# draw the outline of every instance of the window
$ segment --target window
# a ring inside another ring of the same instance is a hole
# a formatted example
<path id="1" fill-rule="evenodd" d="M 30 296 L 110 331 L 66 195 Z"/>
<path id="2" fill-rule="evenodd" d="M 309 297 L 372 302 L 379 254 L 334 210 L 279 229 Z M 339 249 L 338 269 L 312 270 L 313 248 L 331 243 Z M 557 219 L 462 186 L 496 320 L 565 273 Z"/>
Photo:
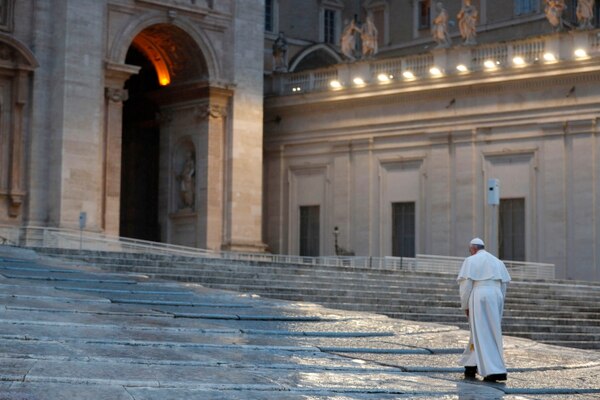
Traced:
<path id="1" fill-rule="evenodd" d="M 399 257 L 415 257 L 415 202 L 403 202 L 401 203 L 392 203 L 392 256 Z"/>
<path id="2" fill-rule="evenodd" d="M 319 257 L 320 229 L 320 206 L 300 206 L 300 256 L 315 257 Z"/>
<path id="3" fill-rule="evenodd" d="M 500 199 L 499 216 L 499 255 L 500 259 L 519 261 L 525 261 L 525 198 L 516 198 L 512 199 Z"/>
<path id="4" fill-rule="evenodd" d="M 265 0 L 265 31 L 269 32 L 273 32 L 274 30 L 274 3 L 273 5 L 274 0 Z"/>
<path id="5" fill-rule="evenodd" d="M 516 16 L 535 12 L 535 1 L 533 0 L 514 0 L 514 13 Z"/>
<path id="6" fill-rule="evenodd" d="M 325 9 L 323 14 L 324 18 L 323 24 L 324 30 L 324 42 L 331 44 L 336 44 L 336 36 L 335 38 L 336 28 L 335 24 L 336 16 L 336 11 L 329 9 Z"/>
<path id="7" fill-rule="evenodd" d="M 431 24 L 431 5 L 430 0 L 418 0 L 418 29 L 426 29 L 430 28 Z"/>

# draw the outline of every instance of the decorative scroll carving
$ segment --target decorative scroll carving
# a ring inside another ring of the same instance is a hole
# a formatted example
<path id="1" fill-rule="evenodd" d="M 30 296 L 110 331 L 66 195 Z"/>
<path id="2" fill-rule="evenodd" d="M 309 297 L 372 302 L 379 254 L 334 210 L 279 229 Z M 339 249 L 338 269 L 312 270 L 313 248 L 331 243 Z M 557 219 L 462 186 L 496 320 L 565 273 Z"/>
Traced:
<path id="1" fill-rule="evenodd" d="M 227 111 L 226 107 L 220 105 L 210 104 L 207 104 L 196 107 L 195 114 L 198 119 L 203 120 L 210 118 L 223 118 L 227 116 Z"/>
<path id="2" fill-rule="evenodd" d="M 109 101 L 118 102 L 123 102 L 127 100 L 128 98 L 128 90 L 120 88 L 114 88 L 108 87 L 106 88 L 105 89 L 105 96 Z"/>

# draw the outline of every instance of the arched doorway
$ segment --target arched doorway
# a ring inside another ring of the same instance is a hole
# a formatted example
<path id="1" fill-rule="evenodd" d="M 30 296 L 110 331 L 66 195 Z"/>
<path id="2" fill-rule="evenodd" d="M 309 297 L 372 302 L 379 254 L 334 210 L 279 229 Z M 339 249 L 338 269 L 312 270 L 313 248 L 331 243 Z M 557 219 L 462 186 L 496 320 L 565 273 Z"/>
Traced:
<path id="1" fill-rule="evenodd" d="M 167 23 L 158 23 L 145 28 L 134 37 L 126 55 L 125 66 L 140 69 L 125 82 L 126 98 L 123 104 L 120 169 L 119 232 L 121 236 L 206 248 L 220 248 L 223 241 L 223 199 L 226 117 L 232 92 L 226 89 L 214 87 L 209 84 L 209 70 L 203 53 L 194 39 L 180 27 Z"/>
<path id="2" fill-rule="evenodd" d="M 141 67 L 139 73 L 131 77 L 125 84 L 125 88 L 128 92 L 128 98 L 123 105 L 123 116 L 121 170 L 120 229 L 120 236 L 155 241 L 160 241 L 159 217 L 158 213 L 159 179 L 159 156 L 160 128 L 158 119 L 159 107 L 153 97 L 159 95 L 160 87 L 156 71 L 150 60 L 133 45 L 126 56 L 126 64 L 135 65 Z"/>

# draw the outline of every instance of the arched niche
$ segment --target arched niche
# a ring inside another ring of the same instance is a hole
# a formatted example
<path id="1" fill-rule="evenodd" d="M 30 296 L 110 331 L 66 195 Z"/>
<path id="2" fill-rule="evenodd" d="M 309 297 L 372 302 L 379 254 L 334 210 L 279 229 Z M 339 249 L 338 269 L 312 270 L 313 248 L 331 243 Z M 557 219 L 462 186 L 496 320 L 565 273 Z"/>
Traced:
<path id="1" fill-rule="evenodd" d="M 337 64 L 342 62 L 342 59 L 338 53 L 329 46 L 321 43 L 322 44 L 313 45 L 306 48 L 296 55 L 290 64 L 289 72 L 298 72 L 309 69 L 322 68 Z"/>
<path id="2" fill-rule="evenodd" d="M 197 176 L 196 171 L 197 162 L 196 159 L 196 151 L 194 143 L 190 135 L 180 139 L 175 145 L 173 149 L 172 160 L 173 181 L 172 188 L 172 204 L 176 213 L 190 213 L 195 211 L 196 203 Z"/>
<path id="3" fill-rule="evenodd" d="M 0 221 L 10 222 L 22 216 L 22 207 L 26 194 L 26 189 L 24 179 L 25 173 L 24 169 L 25 155 L 24 144 L 27 140 L 26 135 L 28 123 L 28 106 L 33 72 L 39 65 L 33 53 L 22 43 L 16 39 L 5 34 L 0 34 L 0 199 L 2 199 L 0 207 Z"/>

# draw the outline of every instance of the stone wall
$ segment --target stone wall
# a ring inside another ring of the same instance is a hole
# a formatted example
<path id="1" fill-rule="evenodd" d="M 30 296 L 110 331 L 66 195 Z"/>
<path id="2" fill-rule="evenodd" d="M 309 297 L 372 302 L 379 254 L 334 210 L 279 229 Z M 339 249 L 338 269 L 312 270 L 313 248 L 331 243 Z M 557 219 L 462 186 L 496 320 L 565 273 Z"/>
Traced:
<path id="1" fill-rule="evenodd" d="M 525 252 L 527 261 L 555 263 L 559 277 L 579 279 L 600 279 L 599 233 L 600 192 L 597 184 L 600 173 L 600 146 L 597 129 L 600 83 L 598 76 L 600 60 L 595 56 L 586 61 L 565 61 L 561 64 L 531 66 L 488 73 L 482 70 L 466 76 L 448 76 L 434 80 L 426 78 L 383 85 L 371 82 L 369 86 L 267 98 L 265 131 L 266 167 L 266 235 L 268 243 L 275 252 L 297 254 L 299 225 L 297 209 L 303 197 L 322 208 L 321 231 L 321 255 L 334 255 L 334 227 L 338 225 L 340 245 L 362 256 L 391 256 L 391 203 L 409 201 L 416 203 L 416 253 L 462 256 L 471 237 L 482 236 L 495 252 L 498 240 L 496 231 L 492 231 L 496 211 L 486 204 L 486 183 L 489 178 L 500 178 L 502 199 L 525 198 Z M 307 181 L 301 190 L 308 190 L 315 196 L 298 190 L 299 171 L 322 171 L 314 176 L 305 174 Z"/>

